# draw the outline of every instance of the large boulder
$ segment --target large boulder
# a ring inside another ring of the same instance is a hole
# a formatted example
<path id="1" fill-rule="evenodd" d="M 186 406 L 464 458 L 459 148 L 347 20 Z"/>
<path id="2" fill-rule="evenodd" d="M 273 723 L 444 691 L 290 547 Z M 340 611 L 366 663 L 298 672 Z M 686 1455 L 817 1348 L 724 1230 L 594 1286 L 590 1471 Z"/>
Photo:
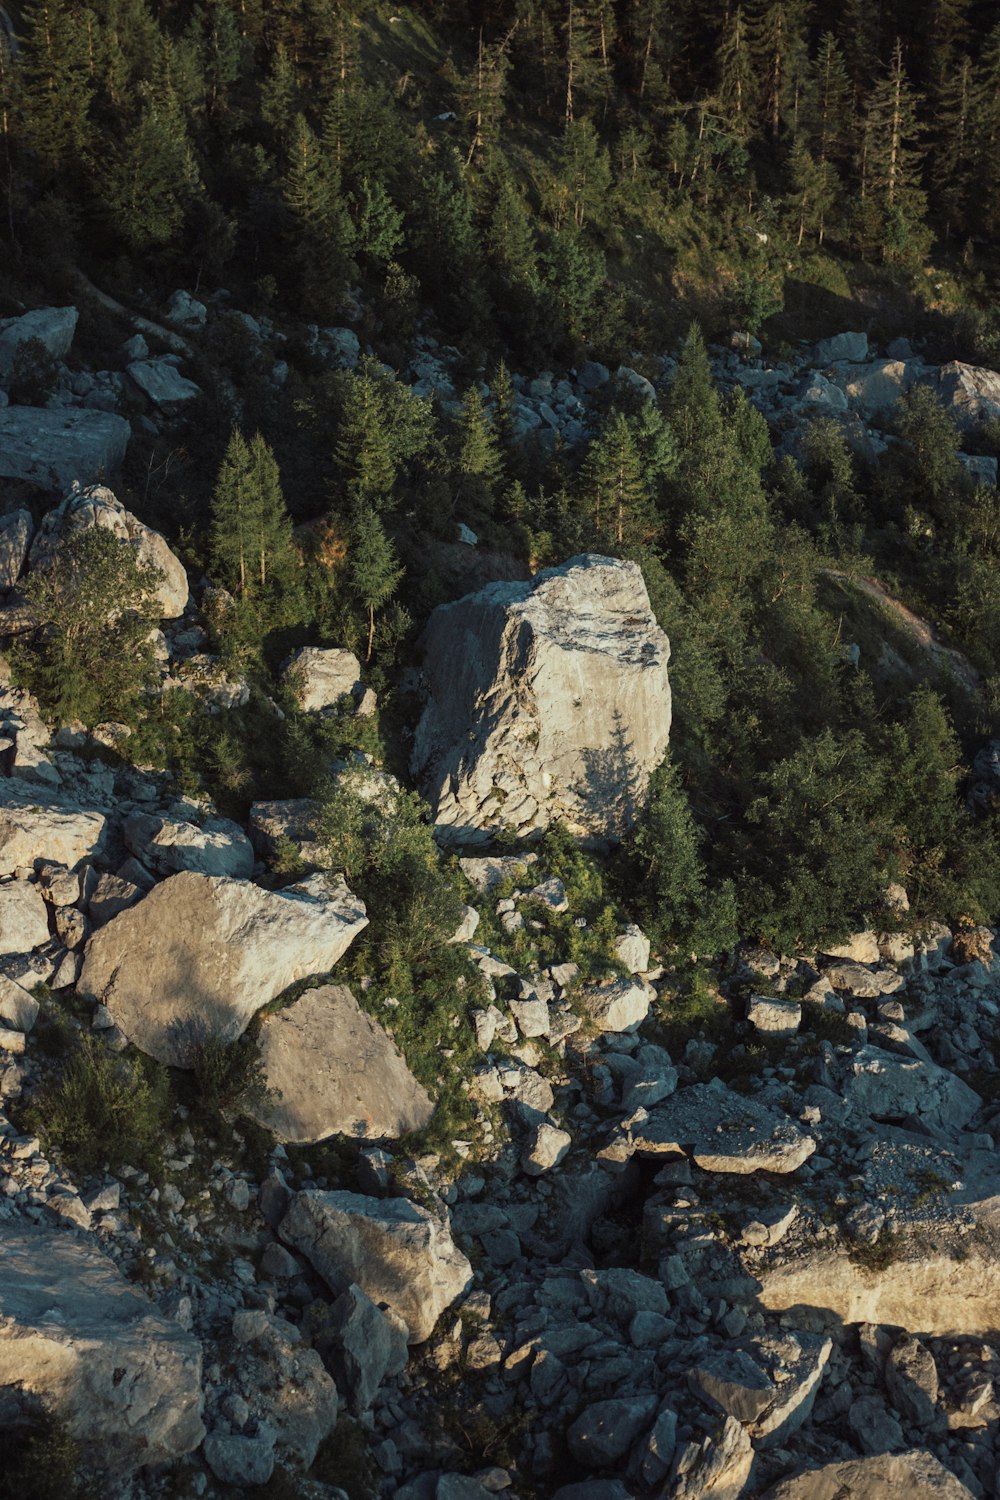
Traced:
<path id="1" fill-rule="evenodd" d="M 629 1150 L 642 1156 L 675 1158 L 687 1153 L 703 1171 L 745 1175 L 760 1171 L 784 1174 L 797 1170 L 815 1150 L 816 1141 L 779 1110 L 730 1090 L 717 1078 L 708 1084 L 690 1086 L 649 1111 L 645 1120 L 624 1127 Z"/>
<path id="2" fill-rule="evenodd" d="M 149 528 L 123 506 L 110 489 L 100 484 L 85 488 L 73 487 L 58 506 L 49 511 L 43 520 L 31 548 L 30 563 L 34 570 L 50 567 L 64 538 L 92 527 L 103 527 L 124 542 L 131 544 L 140 563 L 152 565 L 162 575 L 155 594 L 161 618 L 173 619 L 181 616 L 188 602 L 189 590 L 186 571 L 160 533 Z"/>
<path id="3" fill-rule="evenodd" d="M 22 1223 L 6 1223 L 0 1241 L 0 1386 L 18 1386 L 38 1397 L 83 1447 L 86 1458 L 100 1468 L 123 1473 L 179 1457 L 194 1450 L 203 1439 L 200 1344 L 177 1323 L 163 1317 L 143 1293 L 126 1281 L 112 1261 L 91 1245 L 66 1232 Z"/>
<path id="4" fill-rule="evenodd" d="M 260 1051 L 266 1081 L 275 1096 L 259 1109 L 258 1118 L 283 1141 L 316 1142 L 338 1132 L 361 1140 L 394 1137 L 427 1125 L 434 1110 L 428 1094 L 410 1072 L 398 1049 L 378 1023 L 362 1011 L 351 991 L 345 986 L 329 985 L 306 992 L 297 1002 L 265 1020 L 260 1031 Z"/>
<path id="5" fill-rule="evenodd" d="M 820 341 L 814 346 L 813 357 L 818 366 L 823 367 L 840 362 L 863 363 L 868 357 L 868 336 L 862 332 L 845 332 Z"/>
<path id="6" fill-rule="evenodd" d="M 586 554 L 524 582 L 499 582 L 433 612 L 424 636 L 424 669 L 429 698 L 416 731 L 412 767 L 430 800 L 439 832 L 456 842 L 481 841 L 502 826 L 526 833 L 560 819 L 577 836 L 617 837 L 628 828 L 644 798 L 649 776 L 667 749 L 671 715 L 667 638 L 655 623 L 639 565 Z"/>
<path id="7" fill-rule="evenodd" d="M 48 909 L 36 885 L 16 879 L 0 882 L 0 956 L 11 954 L 22 954 L 47 942 L 49 938 Z"/>
<path id="8" fill-rule="evenodd" d="M 71 346 L 79 315 L 75 306 L 57 308 L 52 307 L 36 309 L 15 318 L 0 320 L 0 384 L 10 375 L 19 351 L 30 341 L 39 342 L 53 360 L 65 359 Z"/>
<path id="9" fill-rule="evenodd" d="M 0 518 L 0 588 L 14 588 L 25 564 L 34 530 L 33 518 L 27 509 L 20 509 Z"/>
<path id="10" fill-rule="evenodd" d="M 31 867 L 42 860 L 72 868 L 97 853 L 102 845 L 106 821 L 103 814 L 95 810 L 82 808 L 69 797 L 47 790 L 43 794 L 37 784 L 16 778 L 0 779 L 0 876 L 12 874 L 19 868 Z"/>
<path id="11" fill-rule="evenodd" d="M 937 393 L 960 428 L 967 432 L 973 430 L 983 423 L 1000 418 L 1000 372 L 955 361 L 942 366 L 938 372 Z"/>
<path id="12" fill-rule="evenodd" d="M 385 1303 L 405 1322 L 412 1345 L 428 1338 L 442 1312 L 467 1290 L 472 1280 L 472 1266 L 453 1243 L 446 1213 L 438 1216 L 404 1198 L 379 1199 L 344 1191 L 303 1191 L 296 1194 L 278 1232 L 283 1240 L 306 1256 L 334 1293 L 339 1295 L 355 1283 L 376 1305 Z"/>
<path id="13" fill-rule="evenodd" d="M 94 933 L 87 946 L 80 982 L 80 992 L 106 1004 L 115 1022 L 132 1043 L 169 1066 L 190 1066 L 193 1047 L 209 1037 L 232 1041 L 241 1035 L 256 1011 L 297 981 L 329 972 L 368 922 L 364 906 L 341 882 L 330 888 L 320 875 L 287 890 L 267 891 L 247 881 L 183 872 L 164 881 L 141 900 Z"/>
<path id="14" fill-rule="evenodd" d="M 766 1492 L 766 1500 L 902 1500 L 971 1500 L 972 1492 L 931 1453 L 923 1450 L 912 1450 L 904 1453 L 876 1455 L 833 1462 L 780 1481 Z"/>
<path id="15" fill-rule="evenodd" d="M 361 668 L 357 657 L 349 650 L 337 648 L 302 647 L 290 656 L 283 666 L 283 679 L 292 686 L 301 708 L 307 711 L 318 711 L 335 706 L 345 699 L 349 699 L 361 685 Z"/>
<path id="16" fill-rule="evenodd" d="M 180 374 L 176 364 L 176 356 L 167 356 L 131 362 L 127 368 L 129 377 L 156 407 L 171 407 L 194 399 L 201 395 L 200 387 Z"/>
<path id="17" fill-rule="evenodd" d="M 253 871 L 254 853 L 251 841 L 236 824 L 224 819 L 206 819 L 201 827 L 181 817 L 134 813 L 127 818 L 124 827 L 125 842 L 130 851 L 150 869 L 163 876 L 189 870 L 208 875 L 224 875 L 247 879 Z"/>
<path id="18" fill-rule="evenodd" d="M 78 408 L 44 408 L 12 406 L 0 409 L 0 478 L 20 480 L 48 490 L 65 491 L 72 483 L 89 484 L 115 472 L 123 460 L 131 432 L 130 424 L 117 414 Z"/>

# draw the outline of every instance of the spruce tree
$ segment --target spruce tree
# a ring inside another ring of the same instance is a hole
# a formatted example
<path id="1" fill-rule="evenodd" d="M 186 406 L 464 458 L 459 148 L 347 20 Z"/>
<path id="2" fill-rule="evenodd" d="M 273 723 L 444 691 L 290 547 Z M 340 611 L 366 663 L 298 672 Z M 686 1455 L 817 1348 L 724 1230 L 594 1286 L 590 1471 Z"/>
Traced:
<path id="1" fill-rule="evenodd" d="M 131 250 L 142 251 L 176 242 L 184 223 L 187 208 L 201 191 L 201 182 L 185 123 L 175 100 L 169 96 L 160 101 L 146 99 L 136 124 L 125 136 L 108 170 L 105 197 L 114 227 Z"/>
<path id="2" fill-rule="evenodd" d="M 210 558 L 213 576 L 234 596 L 238 611 L 237 625 L 244 635 L 257 643 L 269 630 L 292 623 L 300 615 L 302 603 L 299 559 L 293 541 L 291 520 L 282 493 L 279 474 L 272 450 L 259 432 L 248 444 L 240 430 L 234 428 L 219 472 L 211 504 Z"/>
<path id="3" fill-rule="evenodd" d="M 738 4 L 731 13 L 722 34 L 717 54 L 719 107 L 722 119 L 730 133 L 740 140 L 744 140 L 752 133 L 759 88 L 759 78 L 750 47 L 749 34 L 744 9 Z"/>
<path id="4" fill-rule="evenodd" d="M 349 530 L 347 563 L 349 586 L 366 614 L 368 627 L 366 661 L 370 661 L 374 647 L 375 617 L 393 595 L 403 575 L 403 570 L 399 567 L 394 547 L 388 538 L 377 513 L 368 506 L 356 505 Z"/>
<path id="5" fill-rule="evenodd" d="M 284 199 L 289 218 L 289 246 L 292 262 L 298 272 L 302 298 L 306 309 L 321 317 L 332 316 L 355 270 L 352 258 L 353 230 L 340 190 L 339 174 L 324 152 L 304 117 L 299 115 L 295 123 L 290 162 L 284 185 Z"/>
<path id="6" fill-rule="evenodd" d="M 625 413 L 612 408 L 588 452 L 581 474 L 581 502 L 597 545 L 619 549 L 647 542 L 657 530 L 656 516 L 631 424 Z"/>
<path id="7" fill-rule="evenodd" d="M 863 247 L 870 248 L 873 235 L 884 260 L 915 260 L 926 248 L 928 239 L 922 223 L 927 201 L 921 185 L 920 168 L 924 153 L 919 146 L 922 131 L 918 116 L 918 96 L 910 85 L 904 68 L 902 41 L 897 39 L 888 68 L 868 99 L 863 146 L 861 196 L 861 231 Z"/>
<path id="8" fill-rule="evenodd" d="M 457 435 L 454 469 L 454 490 L 456 503 L 469 507 L 479 517 L 487 518 L 493 510 L 497 489 L 503 474 L 503 463 L 492 421 L 478 387 L 474 385 L 469 387 L 463 400 Z"/>
<path id="9" fill-rule="evenodd" d="M 18 64 L 20 79 L 22 130 L 37 159 L 51 172 L 84 164 L 92 141 L 92 126 L 89 116 L 95 88 L 92 64 L 91 38 L 96 19 L 91 11 L 64 0 L 30 0 L 23 8 L 23 39 Z"/>

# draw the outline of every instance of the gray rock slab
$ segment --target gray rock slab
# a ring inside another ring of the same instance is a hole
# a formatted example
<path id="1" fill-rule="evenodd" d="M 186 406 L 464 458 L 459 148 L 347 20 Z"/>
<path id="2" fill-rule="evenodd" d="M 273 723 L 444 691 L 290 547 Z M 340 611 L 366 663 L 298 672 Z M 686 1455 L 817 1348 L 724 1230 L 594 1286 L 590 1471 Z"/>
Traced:
<path id="1" fill-rule="evenodd" d="M 689 1154 L 702 1170 L 743 1175 L 762 1170 L 778 1173 L 794 1172 L 815 1151 L 815 1140 L 781 1114 L 756 1101 L 730 1091 L 718 1079 L 709 1084 L 689 1086 L 650 1111 L 646 1120 L 630 1128 L 632 1150 L 645 1156 Z"/>
<path id="2" fill-rule="evenodd" d="M 831 1463 L 783 1480 L 766 1491 L 766 1500 L 902 1500 L 972 1500 L 971 1491 L 930 1453 L 922 1450 L 912 1450 L 901 1454 L 881 1454 Z"/>
<path id="3" fill-rule="evenodd" d="M 0 382 L 9 376 L 19 351 L 29 340 L 41 343 L 49 356 L 56 361 L 64 360 L 71 347 L 79 316 L 77 308 L 71 306 L 40 308 L 14 318 L 0 320 Z"/>
<path id="4" fill-rule="evenodd" d="M 163 1317 L 143 1293 L 126 1281 L 111 1259 L 86 1242 L 62 1230 L 6 1223 L 0 1241 L 0 1384 L 18 1384 L 35 1394 L 54 1412 L 99 1467 L 123 1473 L 188 1454 L 202 1442 L 201 1346 L 174 1321 Z"/>
<path id="5" fill-rule="evenodd" d="M 11 406 L 0 409 L 0 478 L 24 481 L 48 490 L 63 491 L 73 483 L 89 484 L 115 472 L 123 460 L 131 433 L 129 423 L 117 414 L 74 408 L 54 409 Z"/>
<path id="6" fill-rule="evenodd" d="M 96 810 L 83 808 L 70 797 L 16 778 L 0 779 L 0 875 L 11 874 L 19 868 L 30 867 L 43 860 L 73 868 L 86 859 L 93 857 L 102 847 L 106 823 L 104 815 Z"/>
<path id="7" fill-rule="evenodd" d="M 330 886 L 320 876 L 279 891 L 266 891 L 248 881 L 185 872 L 166 879 L 139 902 L 93 934 L 87 946 L 79 991 L 105 1004 L 122 1032 L 137 1046 L 170 1066 L 190 1066 L 193 1045 L 209 1036 L 231 1041 L 241 1035 L 258 1009 L 299 980 L 328 973 L 368 922 L 364 906 L 341 881 Z"/>
<path id="8" fill-rule="evenodd" d="M 192 400 L 201 395 L 201 388 L 180 374 L 176 366 L 168 356 L 155 359 L 132 361 L 127 367 L 129 377 L 156 407 L 171 406 Z"/>
<path id="9" fill-rule="evenodd" d="M 345 986 L 328 985 L 308 991 L 290 1006 L 264 1020 L 258 1041 L 266 1082 L 275 1097 L 257 1111 L 257 1118 L 286 1142 L 316 1142 L 338 1132 L 359 1139 L 392 1138 L 427 1125 L 434 1107 L 425 1089 L 415 1079 L 398 1049 L 379 1024 L 361 1009 L 351 991 Z"/>
<path id="10" fill-rule="evenodd" d="M 410 1343 L 421 1343 L 430 1335 L 439 1316 L 472 1284 L 472 1266 L 453 1243 L 447 1218 L 437 1216 L 407 1199 L 379 1199 L 347 1192 L 302 1191 L 296 1194 L 278 1232 L 284 1241 L 305 1255 L 334 1292 L 339 1294 L 354 1282 L 377 1305 L 385 1302 L 402 1319 L 408 1330 Z"/>
<path id="11" fill-rule="evenodd" d="M 417 727 L 411 765 L 431 803 L 439 835 L 457 843 L 482 841 L 502 826 L 527 833 L 559 818 L 575 834 L 614 839 L 628 828 L 643 800 L 650 773 L 663 757 L 669 737 L 671 706 L 667 669 L 669 642 L 654 620 L 638 565 L 586 554 L 524 582 L 499 582 L 433 612 L 422 639 L 428 701 Z"/>

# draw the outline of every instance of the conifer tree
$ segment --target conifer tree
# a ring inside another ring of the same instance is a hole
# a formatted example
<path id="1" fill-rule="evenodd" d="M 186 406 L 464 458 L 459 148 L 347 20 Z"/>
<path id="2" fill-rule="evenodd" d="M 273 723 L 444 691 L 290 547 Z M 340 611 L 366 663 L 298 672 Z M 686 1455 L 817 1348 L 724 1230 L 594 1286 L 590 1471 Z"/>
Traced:
<path id="1" fill-rule="evenodd" d="M 783 118 L 788 118 L 794 130 L 807 61 L 801 0 L 749 0 L 747 18 L 749 48 L 760 78 L 759 103 L 763 123 L 773 139 L 777 139 Z"/>
<path id="2" fill-rule="evenodd" d="M 967 54 L 963 54 L 947 72 L 938 90 L 934 110 L 934 143 L 930 155 L 930 176 L 936 191 L 936 205 L 943 220 L 945 237 L 949 238 L 966 227 L 968 205 L 975 180 L 974 173 L 976 148 L 975 127 L 975 80 L 972 62 Z"/>
<path id="3" fill-rule="evenodd" d="M 454 468 L 456 502 L 471 507 L 479 515 L 487 515 L 492 511 L 497 489 L 503 473 L 502 458 L 491 418 L 477 386 L 471 385 L 464 396 L 458 427 Z"/>
<path id="4" fill-rule="evenodd" d="M 147 97 L 137 121 L 118 148 L 107 175 L 106 199 L 113 224 L 131 250 L 142 251 L 169 244 L 179 236 L 187 208 L 202 189 L 187 129 L 175 99 L 168 96 L 159 101 Z"/>
<path id="5" fill-rule="evenodd" d="M 366 661 L 370 661 L 374 647 L 375 617 L 393 595 L 403 575 L 403 570 L 399 567 L 394 547 L 386 535 L 383 525 L 376 511 L 364 505 L 355 505 L 349 530 L 347 566 L 350 587 L 367 616 L 368 631 Z"/>
<path id="6" fill-rule="evenodd" d="M 902 43 L 897 38 L 889 67 L 872 92 L 867 105 L 861 164 L 861 236 L 864 247 L 871 248 L 872 238 L 886 260 L 914 259 L 925 248 L 928 240 L 922 224 L 927 200 L 920 184 L 920 168 L 924 153 L 919 146 L 921 128 L 918 118 L 918 97 L 910 85 L 904 65 Z"/>
<path id="7" fill-rule="evenodd" d="M 284 187 L 284 198 L 290 221 L 289 236 L 292 258 L 299 274 L 302 295 L 307 309 L 321 316 L 333 313 L 355 269 L 351 256 L 353 245 L 353 230 L 340 190 L 339 174 L 319 145 L 305 118 L 301 115 L 296 119 L 290 165 Z"/>
<path id="8" fill-rule="evenodd" d="M 259 639 L 266 631 L 292 622 L 301 611 L 301 588 L 299 558 L 292 539 L 292 525 L 281 489 L 279 472 L 272 452 L 260 432 L 248 443 L 238 428 L 233 430 L 213 493 L 210 550 L 212 573 L 237 601 L 240 627 Z"/>
<path id="9" fill-rule="evenodd" d="M 23 7 L 23 42 L 18 64 L 20 79 L 22 130 L 37 159 L 50 171 L 82 164 L 91 143 L 92 130 L 89 113 L 94 94 L 94 82 L 90 41 L 95 19 L 93 12 L 64 0 L 32 0 Z"/>
<path id="10" fill-rule="evenodd" d="M 647 541 L 656 531 L 656 518 L 631 423 L 624 413 L 612 408 L 588 452 L 582 472 L 581 499 L 597 544 L 620 549 Z"/>
<path id="11" fill-rule="evenodd" d="M 731 13 L 722 34 L 717 55 L 718 77 L 718 97 L 721 116 L 728 130 L 739 140 L 744 140 L 751 134 L 758 93 L 758 77 L 750 47 L 749 35 L 743 8 L 738 4 Z"/>
<path id="12" fill-rule="evenodd" d="M 973 114 L 974 170 L 983 233 L 996 234 L 1000 226 L 1000 22 L 990 32 L 975 72 Z"/>

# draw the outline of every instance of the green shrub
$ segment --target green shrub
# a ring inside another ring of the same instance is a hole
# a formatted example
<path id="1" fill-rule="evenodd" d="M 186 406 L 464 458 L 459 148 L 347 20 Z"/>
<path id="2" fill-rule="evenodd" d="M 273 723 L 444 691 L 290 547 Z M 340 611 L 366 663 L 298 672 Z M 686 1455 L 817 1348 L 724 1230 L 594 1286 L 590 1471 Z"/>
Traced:
<path id="1" fill-rule="evenodd" d="M 47 1413 L 38 1411 L 27 1424 L 0 1429 L 0 1471 L 4 1492 L 21 1500 L 84 1500 L 84 1491 L 77 1479 L 79 1453 L 76 1441 L 56 1419 Z"/>
<path id="2" fill-rule="evenodd" d="M 49 1147 L 58 1147 L 66 1160 L 80 1172 L 93 1171 L 105 1160 L 114 1168 L 126 1163 L 150 1168 L 156 1165 L 169 1116 L 169 1077 L 162 1065 L 140 1055 L 113 1055 L 93 1036 L 85 1035 L 59 1078 L 46 1081 L 34 1097 L 28 1111 L 28 1124 Z"/>
<path id="3" fill-rule="evenodd" d="M 270 1097 L 256 1040 L 248 1035 L 233 1041 L 211 1036 L 198 1040 L 191 1052 L 190 1063 L 194 1107 L 199 1114 L 209 1118 L 220 1115 L 230 1118 L 254 1114 L 264 1107 Z"/>

